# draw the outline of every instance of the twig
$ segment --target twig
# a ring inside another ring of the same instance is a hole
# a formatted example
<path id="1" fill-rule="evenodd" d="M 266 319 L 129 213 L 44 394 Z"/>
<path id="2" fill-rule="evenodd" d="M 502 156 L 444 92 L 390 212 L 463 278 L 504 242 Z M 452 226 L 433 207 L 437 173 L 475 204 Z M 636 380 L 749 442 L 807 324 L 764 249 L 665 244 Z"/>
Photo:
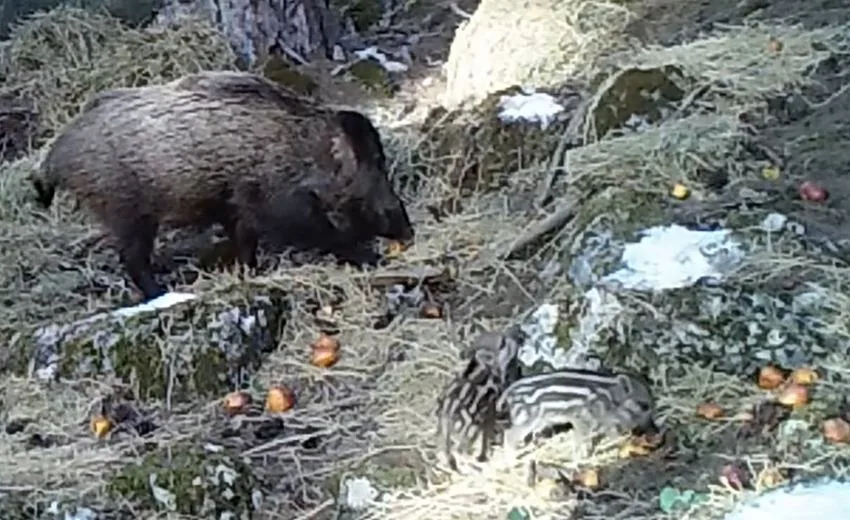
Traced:
<path id="1" fill-rule="evenodd" d="M 459 7 L 455 1 L 451 1 L 449 5 L 450 10 L 459 16 L 466 19 L 470 19 L 472 16 L 472 14 L 466 12 Z"/>
<path id="2" fill-rule="evenodd" d="M 577 204 L 577 200 L 571 197 L 569 197 L 557 207 L 554 212 L 544 219 L 533 226 L 510 245 L 500 256 L 504 261 L 510 259 L 518 252 L 537 240 L 542 236 L 562 226 L 576 215 L 575 208 Z"/>
<path id="3" fill-rule="evenodd" d="M 586 98 L 579 103 L 573 114 L 565 131 L 562 133 L 554 153 L 553 153 L 546 177 L 540 187 L 535 202 L 536 208 L 542 208 L 549 198 L 552 187 L 558 174 L 569 171 L 569 161 L 566 152 L 569 146 L 571 149 L 576 143 L 581 141 L 584 123 L 588 113 L 589 104 L 591 100 Z M 566 163 L 562 165 L 562 160 Z"/>
<path id="4" fill-rule="evenodd" d="M 451 274 L 448 268 L 439 269 L 439 268 L 426 266 L 420 269 L 409 269 L 390 271 L 386 271 L 367 275 L 369 285 L 376 288 L 392 286 L 398 284 L 429 284 L 447 281 L 451 279 Z"/>

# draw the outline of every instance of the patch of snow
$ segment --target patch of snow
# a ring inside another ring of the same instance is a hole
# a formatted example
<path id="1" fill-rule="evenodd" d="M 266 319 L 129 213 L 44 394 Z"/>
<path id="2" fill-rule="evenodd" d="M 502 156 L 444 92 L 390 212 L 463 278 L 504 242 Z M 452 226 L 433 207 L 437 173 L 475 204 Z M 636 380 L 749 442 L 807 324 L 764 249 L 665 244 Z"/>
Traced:
<path id="1" fill-rule="evenodd" d="M 532 122 L 539 122 L 544 130 L 551 124 L 557 114 L 563 111 L 564 107 L 557 102 L 554 97 L 544 93 L 531 93 L 527 94 L 518 94 L 511 96 L 502 96 L 500 100 L 500 111 L 498 116 L 502 122 L 512 122 L 522 120 Z"/>
<path id="2" fill-rule="evenodd" d="M 354 51 L 354 55 L 360 60 L 372 59 L 376 61 L 385 69 L 390 72 L 404 72 L 408 70 L 408 66 L 406 64 L 396 61 L 389 60 L 384 53 L 378 51 L 377 46 L 371 46 L 361 50 Z"/>
<path id="3" fill-rule="evenodd" d="M 96 520 L 98 516 L 93 510 L 83 507 L 75 507 L 73 513 L 67 512 L 62 513 L 60 510 L 60 505 L 58 501 L 53 501 L 46 510 L 45 513 L 58 517 L 61 513 L 63 520 Z"/>
<path id="4" fill-rule="evenodd" d="M 176 495 L 168 490 L 162 487 L 156 485 L 157 478 L 157 474 L 153 473 L 148 476 L 151 492 L 155 501 L 169 511 L 176 511 Z"/>
<path id="5" fill-rule="evenodd" d="M 774 233 L 781 231 L 784 227 L 789 218 L 781 214 L 773 212 L 767 215 L 761 224 L 761 227 L 765 232 Z"/>
<path id="6" fill-rule="evenodd" d="M 739 244 L 733 240 L 728 230 L 696 231 L 677 225 L 652 227 L 644 231 L 643 237 L 639 242 L 626 245 L 621 258 L 625 267 L 603 278 L 602 282 L 628 289 L 659 291 L 690 286 L 703 279 L 720 280 L 728 269 L 741 261 L 743 254 Z"/>
<path id="7" fill-rule="evenodd" d="M 195 299 L 195 295 L 188 293 L 183 293 L 169 292 L 159 297 L 144 303 L 139 304 L 131 307 L 126 307 L 112 311 L 111 315 L 127 317 L 146 312 L 169 308 L 180 303 Z"/>
<path id="8" fill-rule="evenodd" d="M 591 363 L 591 345 L 598 341 L 598 331 L 606 329 L 620 316 L 624 309 L 623 305 L 609 292 L 593 287 L 584 294 L 585 313 L 584 311 L 576 326 L 570 333 L 571 344 L 568 352 L 569 361 L 571 366 L 593 369 L 599 368 L 597 363 Z"/>
<path id="9" fill-rule="evenodd" d="M 425 299 L 425 295 L 419 287 L 415 287 L 408 291 L 402 284 L 396 284 L 386 289 L 386 298 L 388 311 L 392 314 L 402 313 L 402 309 L 409 308 L 418 308 L 421 303 Z"/>
<path id="10" fill-rule="evenodd" d="M 529 318 L 520 327 L 527 338 L 520 347 L 517 356 L 522 364 L 530 367 L 540 360 L 556 368 L 563 368 L 569 365 L 565 350 L 557 348 L 557 340 L 555 333 L 558 322 L 558 306 L 553 304 L 544 304 L 539 306 Z"/>
<path id="11" fill-rule="evenodd" d="M 736 508 L 725 516 L 723 520 L 845 520 L 850 513 L 850 483 L 830 479 L 817 482 L 809 482 L 776 488 L 750 500 L 738 504 Z"/>
<path id="12" fill-rule="evenodd" d="M 374 487 L 368 479 L 361 477 L 347 479 L 344 483 L 345 491 L 344 495 L 346 505 L 352 509 L 356 510 L 360 510 L 364 509 L 377 499 L 379 493 Z"/>

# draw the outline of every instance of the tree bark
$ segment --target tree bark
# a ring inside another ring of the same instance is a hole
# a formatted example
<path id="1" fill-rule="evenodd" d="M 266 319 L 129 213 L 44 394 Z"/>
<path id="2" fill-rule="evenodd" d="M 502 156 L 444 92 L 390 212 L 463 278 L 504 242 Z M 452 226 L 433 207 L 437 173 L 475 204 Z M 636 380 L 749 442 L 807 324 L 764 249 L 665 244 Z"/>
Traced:
<path id="1" fill-rule="evenodd" d="M 249 67 L 264 59 L 272 50 L 279 50 L 297 62 L 305 62 L 318 53 L 330 58 L 339 33 L 338 17 L 329 9 L 325 0 L 168 0 L 157 16 L 156 24 L 168 24 L 176 22 L 186 16 L 199 15 L 207 17 L 221 28 L 245 67 Z"/>

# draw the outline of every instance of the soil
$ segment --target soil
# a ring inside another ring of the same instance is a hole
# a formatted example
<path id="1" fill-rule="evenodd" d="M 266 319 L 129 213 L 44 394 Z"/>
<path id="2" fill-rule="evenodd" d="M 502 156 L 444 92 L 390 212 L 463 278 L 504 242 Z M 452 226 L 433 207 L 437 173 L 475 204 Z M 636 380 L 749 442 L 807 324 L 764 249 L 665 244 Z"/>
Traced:
<path id="1" fill-rule="evenodd" d="M 850 216 L 850 101 L 850 93 L 840 89 L 846 80 L 850 55 L 820 68 L 813 77 L 820 84 L 801 93 L 774 100 L 768 120 L 755 124 L 765 144 L 785 161 L 783 180 L 787 199 L 796 199 L 783 213 L 805 224 L 812 238 L 831 241 L 844 259 L 850 259 L 845 243 L 850 237 L 850 229 L 846 225 Z M 797 24 L 812 29 L 850 20 L 850 1 L 836 0 L 803 1 L 729 0 L 690 2 L 670 2 L 662 0 L 646 4 L 642 22 L 647 33 L 660 44 L 670 44 L 692 39 L 701 33 L 722 25 L 742 25 L 756 21 L 781 21 L 787 24 Z M 826 188 L 829 198 L 827 203 L 819 206 L 801 203 L 796 195 L 799 184 L 805 180 L 813 181 Z"/>

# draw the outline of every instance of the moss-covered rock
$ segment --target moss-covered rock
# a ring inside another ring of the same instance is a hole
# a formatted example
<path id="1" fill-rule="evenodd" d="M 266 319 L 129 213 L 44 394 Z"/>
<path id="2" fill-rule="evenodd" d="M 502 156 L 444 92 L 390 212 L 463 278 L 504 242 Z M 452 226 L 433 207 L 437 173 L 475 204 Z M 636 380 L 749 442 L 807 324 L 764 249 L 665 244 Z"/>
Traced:
<path id="1" fill-rule="evenodd" d="M 130 503 L 144 510 L 174 513 L 202 518 L 218 518 L 251 519 L 263 497 L 256 478 L 250 467 L 236 455 L 223 448 L 186 443 L 181 445 L 156 450 L 144 456 L 138 463 L 125 466 L 118 474 L 112 477 L 106 488 L 109 496 L 117 503 Z"/>
<path id="2" fill-rule="evenodd" d="M 493 191 L 505 186 L 511 173 L 542 164 L 547 165 L 551 159 L 584 96 L 579 86 L 565 85 L 558 90 L 538 91 L 551 95 L 564 107 L 564 111 L 544 130 L 538 122 L 503 122 L 499 117 L 503 97 L 516 95 L 522 92 L 521 88 L 513 87 L 493 93 L 480 103 L 466 110 L 451 110 L 441 107 L 432 109 L 422 126 L 424 138 L 416 153 L 419 157 L 416 162 L 427 170 L 423 174 L 439 171 L 449 185 L 462 197 L 475 193 Z"/>
<path id="3" fill-rule="evenodd" d="M 309 76 L 297 70 L 280 56 L 276 54 L 272 54 L 266 59 L 261 68 L 262 75 L 268 79 L 280 85 L 288 88 L 300 94 L 308 96 L 312 96 L 316 94 L 318 90 L 318 83 Z"/>
<path id="4" fill-rule="evenodd" d="M 674 112 L 686 93 L 679 85 L 693 82 L 683 77 L 681 69 L 672 65 L 662 67 L 646 68 L 634 67 L 621 70 L 601 81 L 591 108 L 594 135 L 590 136 L 593 140 L 601 139 L 609 132 L 627 125 L 635 117 L 640 117 L 644 124 L 658 124 L 667 116 Z"/>
<path id="5" fill-rule="evenodd" d="M 291 306 L 286 294 L 280 290 L 245 284 L 215 293 L 163 310 L 147 312 L 127 317 L 110 314 L 100 314 L 74 323 L 40 328 L 30 335 L 17 338 L 17 350 L 28 352 L 29 368 L 43 377 L 90 378 L 105 375 L 116 376 L 136 388 L 139 398 L 162 398 L 169 394 L 172 399 L 217 395 L 231 388 L 244 386 L 248 377 L 259 365 L 265 355 L 276 348 L 281 327 L 287 319 Z M 17 369 L 24 368 L 19 361 Z"/>
<path id="6" fill-rule="evenodd" d="M 369 59 L 363 59 L 352 63 L 346 72 L 348 76 L 362 85 L 368 90 L 376 94 L 387 97 L 391 97 L 398 89 L 398 85 L 395 83 L 388 70 L 379 63 Z"/>

